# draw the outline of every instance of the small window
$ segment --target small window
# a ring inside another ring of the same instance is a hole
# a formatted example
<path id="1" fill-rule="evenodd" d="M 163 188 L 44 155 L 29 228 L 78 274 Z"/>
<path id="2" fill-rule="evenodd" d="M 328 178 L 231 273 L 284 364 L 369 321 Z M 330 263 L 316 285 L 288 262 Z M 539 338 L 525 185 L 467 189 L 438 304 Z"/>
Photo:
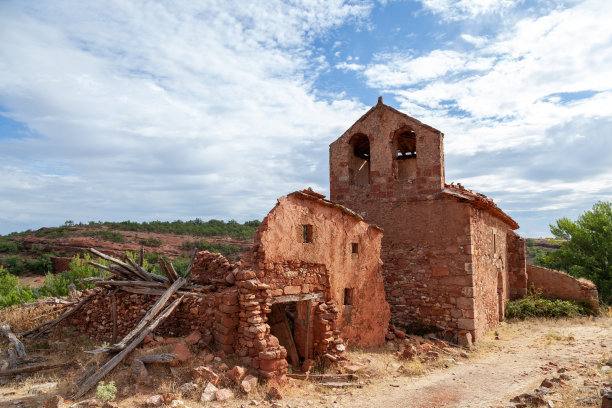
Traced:
<path id="1" fill-rule="evenodd" d="M 353 288 L 345 288 L 344 291 L 344 300 L 343 304 L 346 305 L 353 305 Z"/>
<path id="2" fill-rule="evenodd" d="M 359 249 L 359 247 L 358 243 L 352 243 L 351 246 L 351 251 L 353 254 L 357 254 Z"/>
<path id="3" fill-rule="evenodd" d="M 497 254 L 497 240 L 496 235 L 494 230 L 492 234 L 493 236 L 493 253 L 496 254 Z"/>
<path id="4" fill-rule="evenodd" d="M 302 225 L 302 229 L 303 243 L 312 243 L 312 225 L 310 225 L 304 224 L 306 225 Z"/>

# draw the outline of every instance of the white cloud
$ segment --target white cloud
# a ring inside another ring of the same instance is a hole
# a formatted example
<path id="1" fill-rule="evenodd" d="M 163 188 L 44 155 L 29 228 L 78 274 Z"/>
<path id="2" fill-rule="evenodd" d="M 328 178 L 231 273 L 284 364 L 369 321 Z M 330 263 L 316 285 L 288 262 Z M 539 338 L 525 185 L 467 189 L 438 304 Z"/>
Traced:
<path id="1" fill-rule="evenodd" d="M 334 2 L 315 0 L 294 7 L 282 2 L 267 2 L 265 6 L 241 2 L 179 2 L 171 4 L 125 2 L 85 4 L 76 1 L 24 3 L 3 2 L 0 6 L 0 101 L 3 115 L 26 125 L 35 136 L 16 140 L 0 140 L 0 160 L 9 167 L 35 162 L 44 164 L 45 174 L 34 167 L 26 173 L 10 172 L 11 184 L 0 183 L 0 196 L 5 197 L 5 217 L 10 218 L 18 206 L 11 197 L 19 195 L 22 209 L 45 207 L 60 220 L 78 220 L 164 217 L 168 219 L 230 215 L 238 219 L 261 218 L 272 206 L 277 196 L 308 185 L 326 190 L 327 186 L 317 182 L 325 162 L 314 161 L 306 146 L 313 144 L 325 146 L 342 132 L 343 127 L 366 108 L 359 103 L 348 99 L 329 102 L 317 99 L 311 83 L 318 70 L 327 69 L 325 57 L 313 56 L 312 40 L 333 27 L 365 18 L 373 5 L 366 1 Z M 50 222 L 41 211 L 32 211 L 30 226 Z M 79 192 L 79 211 L 61 191 Z M 36 204 L 41 197 L 56 196 L 58 206 L 53 200 Z"/>
<path id="2" fill-rule="evenodd" d="M 515 7 L 524 2 L 520 0 L 433 0 L 420 0 L 424 8 L 435 14 L 440 14 L 444 20 L 459 20 L 473 18 L 483 15 L 490 14 L 498 14 Z"/>

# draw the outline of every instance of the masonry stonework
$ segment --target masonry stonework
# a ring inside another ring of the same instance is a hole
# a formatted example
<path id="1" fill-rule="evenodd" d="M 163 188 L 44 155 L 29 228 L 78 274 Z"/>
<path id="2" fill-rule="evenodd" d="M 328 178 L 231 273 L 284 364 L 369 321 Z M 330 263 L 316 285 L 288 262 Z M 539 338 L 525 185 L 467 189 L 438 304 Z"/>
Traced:
<path id="1" fill-rule="evenodd" d="M 380 101 L 330 146 L 330 199 L 354 210 L 367 221 L 381 226 L 384 232 L 381 254 L 387 299 L 390 304 L 393 322 L 406 325 L 416 322 L 451 332 L 466 330 L 476 339 L 502 319 L 505 301 L 520 291 L 516 286 L 524 282 L 525 268 L 519 264 L 525 257 L 509 252 L 521 249 L 513 230 L 519 226 L 488 198 L 459 186 L 445 184 L 444 167 L 443 133 L 386 105 Z"/>

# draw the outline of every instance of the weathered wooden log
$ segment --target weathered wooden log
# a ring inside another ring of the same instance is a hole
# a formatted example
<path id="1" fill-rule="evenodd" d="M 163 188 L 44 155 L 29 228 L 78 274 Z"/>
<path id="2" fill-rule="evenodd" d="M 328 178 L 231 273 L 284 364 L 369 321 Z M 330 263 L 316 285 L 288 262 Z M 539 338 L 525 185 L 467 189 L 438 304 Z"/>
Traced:
<path id="1" fill-rule="evenodd" d="M 127 286 L 121 286 L 120 289 L 127 292 L 136 294 L 156 296 L 162 295 L 166 292 L 164 289 L 150 288 L 139 288 Z M 203 297 L 206 295 L 203 293 L 190 291 L 180 290 L 176 292 L 179 295 L 190 296 Z"/>
<path id="2" fill-rule="evenodd" d="M 112 263 L 116 265 L 122 269 L 122 271 L 126 276 L 134 278 L 134 277 L 138 278 L 139 276 L 135 271 L 131 269 L 130 265 L 129 265 L 124 262 L 98 251 L 93 248 L 89 248 L 88 251 L 95 255 Z"/>
<path id="3" fill-rule="evenodd" d="M 161 353 L 163 354 L 158 354 L 143 356 L 139 358 L 139 360 L 146 364 L 155 363 L 168 363 L 176 358 L 177 357 L 173 354 L 167 353 Z"/>
<path id="4" fill-rule="evenodd" d="M 143 268 L 141 267 L 128 256 L 129 257 L 126 257 L 127 262 L 131 265 L 134 272 L 144 280 L 146 281 L 150 281 L 152 280 L 149 275 L 147 271 Z"/>
<path id="5" fill-rule="evenodd" d="M 0 370 L 0 377 L 4 376 L 8 376 L 26 373 L 35 372 L 54 369 L 59 368 L 70 366 L 76 364 L 75 360 L 70 362 L 68 362 L 53 364 L 43 364 L 30 366 L 26 366 L 4 370 Z"/>
<path id="6" fill-rule="evenodd" d="M 304 380 L 310 380 L 320 382 L 337 382 L 358 381 L 359 377 L 355 374 L 287 374 L 287 377 L 290 378 Z"/>
<path id="7" fill-rule="evenodd" d="M 179 297 L 161 313 L 159 315 L 152 323 L 143 330 L 140 333 L 129 345 L 111 359 L 97 372 L 86 380 L 74 396 L 74 400 L 81 397 L 93 387 L 100 380 L 127 356 L 137 345 L 141 343 L 146 336 L 150 333 L 176 309 L 183 299 L 183 297 Z"/>
<path id="8" fill-rule="evenodd" d="M 78 297 L 78 293 L 75 285 L 73 284 L 75 283 L 70 283 L 69 288 L 70 298 L 74 299 Z"/>
<path id="9" fill-rule="evenodd" d="M 24 338 L 34 333 L 35 333 L 31 338 L 32 340 L 38 337 L 47 331 L 54 327 L 62 321 L 73 314 L 80 309 L 83 305 L 89 301 L 96 292 L 93 292 L 88 295 L 82 299 L 73 307 L 68 311 L 61 316 L 49 322 L 43 323 L 25 332 L 20 334 L 20 337 Z"/>
<path id="10" fill-rule="evenodd" d="M 11 330 L 9 324 L 5 324 L 0 327 L 3 333 L 14 346 L 16 351 L 19 358 L 26 358 L 27 356 L 24 345 L 15 335 Z"/>
<path id="11" fill-rule="evenodd" d="M 172 282 L 176 281 L 179 277 L 174 268 L 172 264 L 161 257 L 159 259 L 159 263 L 161 268 L 164 273 L 168 278 L 170 282 Z"/>

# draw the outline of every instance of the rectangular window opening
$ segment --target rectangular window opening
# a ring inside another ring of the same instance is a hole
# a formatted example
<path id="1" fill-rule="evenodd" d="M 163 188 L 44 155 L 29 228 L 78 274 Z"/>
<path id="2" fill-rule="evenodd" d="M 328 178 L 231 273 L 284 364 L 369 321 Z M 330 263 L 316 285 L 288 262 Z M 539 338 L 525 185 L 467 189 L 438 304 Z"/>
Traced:
<path id="1" fill-rule="evenodd" d="M 351 247 L 351 251 L 353 254 L 357 254 L 359 249 L 359 244 L 357 243 L 352 243 Z"/>
<path id="2" fill-rule="evenodd" d="M 302 233 L 303 243 L 312 243 L 312 234 L 313 230 L 312 225 L 304 224 L 306 225 L 302 225 Z"/>
<path id="3" fill-rule="evenodd" d="M 353 288 L 345 288 L 344 291 L 344 300 L 343 304 L 346 305 L 353 305 Z"/>

